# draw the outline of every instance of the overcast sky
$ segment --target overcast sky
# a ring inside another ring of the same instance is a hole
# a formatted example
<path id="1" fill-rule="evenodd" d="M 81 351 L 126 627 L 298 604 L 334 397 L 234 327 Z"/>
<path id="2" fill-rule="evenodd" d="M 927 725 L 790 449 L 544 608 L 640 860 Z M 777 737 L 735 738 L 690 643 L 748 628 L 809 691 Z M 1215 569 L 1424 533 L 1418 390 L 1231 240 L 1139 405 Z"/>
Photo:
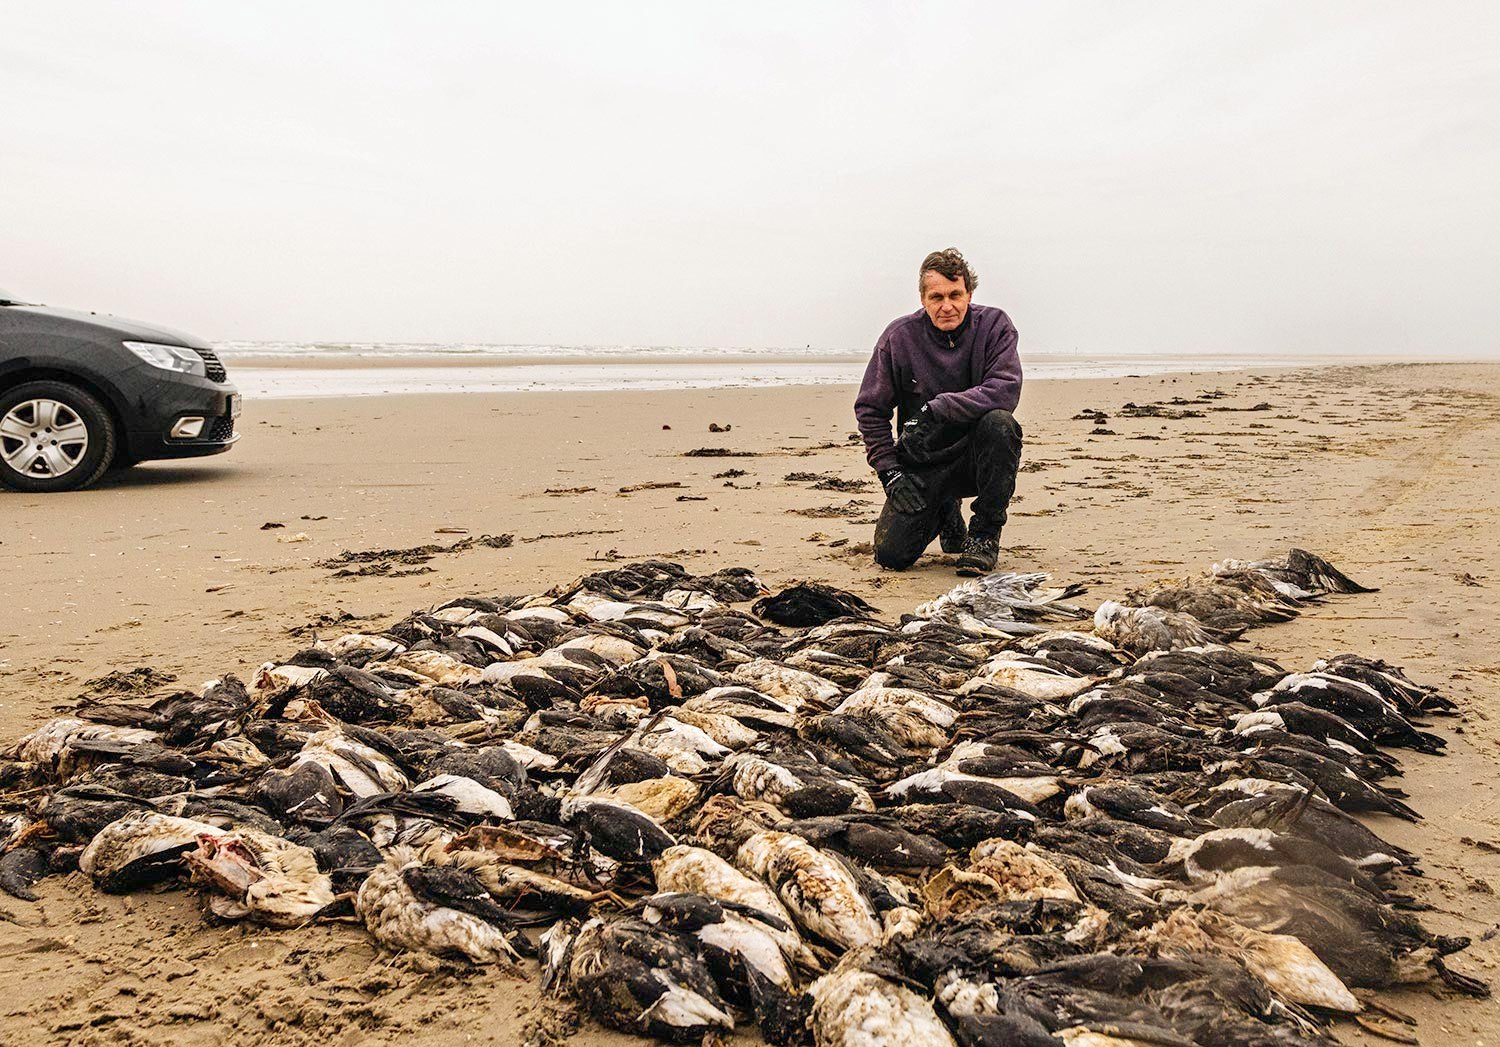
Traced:
<path id="1" fill-rule="evenodd" d="M 868 347 L 891 316 L 916 308 L 915 267 L 929 249 L 958 245 L 981 274 L 977 300 L 1009 310 L 1026 350 L 1496 354 L 1500 232 L 1500 6 L 1489 2 L 783 3 L 166 3 L 0 2 L 0 285 L 31 300 L 111 311 L 228 339 Z"/>

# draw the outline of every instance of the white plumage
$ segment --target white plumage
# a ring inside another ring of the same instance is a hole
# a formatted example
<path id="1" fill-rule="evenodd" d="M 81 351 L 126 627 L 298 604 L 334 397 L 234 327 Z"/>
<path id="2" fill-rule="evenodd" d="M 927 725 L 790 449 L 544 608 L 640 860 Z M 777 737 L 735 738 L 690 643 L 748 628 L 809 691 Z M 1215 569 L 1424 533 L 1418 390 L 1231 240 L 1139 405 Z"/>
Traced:
<path id="1" fill-rule="evenodd" d="M 889 980 L 864 968 L 870 957 L 869 950 L 857 950 L 846 955 L 835 968 L 814 982 L 808 990 L 813 1000 L 811 1025 L 817 1047 L 954 1047 L 954 1040 L 935 1012 L 932 1003 L 905 986 Z"/>
<path id="2" fill-rule="evenodd" d="M 412 950 L 441 955 L 461 955 L 478 964 L 514 964 L 519 958 L 499 928 L 474 915 L 418 898 L 402 875 L 408 869 L 422 864 L 411 849 L 399 846 L 391 849 L 385 861 L 370 872 L 361 886 L 356 899 L 356 910 L 373 936 L 385 947 L 394 950 Z"/>
<path id="3" fill-rule="evenodd" d="M 881 931 L 872 906 L 861 892 L 852 874 L 836 859 L 813 846 L 801 837 L 774 830 L 766 830 L 753 835 L 740 846 L 735 861 L 740 868 L 759 877 L 771 886 L 799 926 L 847 950 L 878 941 Z"/>

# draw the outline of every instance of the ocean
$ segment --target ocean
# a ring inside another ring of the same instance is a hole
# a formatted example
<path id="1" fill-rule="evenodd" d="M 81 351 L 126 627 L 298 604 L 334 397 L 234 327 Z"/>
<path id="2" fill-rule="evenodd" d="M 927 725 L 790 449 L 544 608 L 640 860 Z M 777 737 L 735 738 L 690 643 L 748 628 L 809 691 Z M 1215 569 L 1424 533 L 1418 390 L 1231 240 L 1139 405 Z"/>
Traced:
<path id="1" fill-rule="evenodd" d="M 587 391 L 697 389 L 858 383 L 869 357 L 869 351 L 736 347 L 570 346 L 479 344 L 225 342 L 215 345 L 245 396 L 256 399 L 418 393 Z M 1025 375 L 1033 379 L 1103 378 L 1178 372 L 1373 362 L 1369 356 L 1241 355 L 1208 353 L 1146 354 L 1060 352 L 1032 348 L 1021 353 Z"/>

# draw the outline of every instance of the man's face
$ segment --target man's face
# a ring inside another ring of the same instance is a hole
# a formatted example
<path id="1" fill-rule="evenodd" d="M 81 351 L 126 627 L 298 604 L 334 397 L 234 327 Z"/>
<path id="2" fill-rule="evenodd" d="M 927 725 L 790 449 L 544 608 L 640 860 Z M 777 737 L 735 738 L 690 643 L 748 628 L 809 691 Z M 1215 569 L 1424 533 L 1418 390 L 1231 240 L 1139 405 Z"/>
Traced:
<path id="1" fill-rule="evenodd" d="M 934 326 L 942 331 L 952 331 L 962 324 L 969 308 L 971 295 L 961 280 L 952 280 L 934 271 L 927 271 L 922 274 L 922 304 Z"/>

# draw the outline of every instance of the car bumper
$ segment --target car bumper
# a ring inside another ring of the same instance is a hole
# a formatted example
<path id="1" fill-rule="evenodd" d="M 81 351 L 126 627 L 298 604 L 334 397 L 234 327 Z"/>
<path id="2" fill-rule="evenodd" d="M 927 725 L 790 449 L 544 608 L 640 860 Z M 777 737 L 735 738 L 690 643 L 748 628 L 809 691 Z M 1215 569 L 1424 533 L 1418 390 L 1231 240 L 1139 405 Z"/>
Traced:
<path id="1" fill-rule="evenodd" d="M 241 400 L 238 389 L 230 382 L 213 382 L 194 376 L 174 376 L 136 375 L 142 380 L 131 398 L 135 424 L 125 436 L 129 456 L 136 461 L 207 456 L 227 452 L 238 441 L 237 422 Z M 192 437 L 173 437 L 172 428 L 185 418 L 203 418 L 201 433 Z"/>

